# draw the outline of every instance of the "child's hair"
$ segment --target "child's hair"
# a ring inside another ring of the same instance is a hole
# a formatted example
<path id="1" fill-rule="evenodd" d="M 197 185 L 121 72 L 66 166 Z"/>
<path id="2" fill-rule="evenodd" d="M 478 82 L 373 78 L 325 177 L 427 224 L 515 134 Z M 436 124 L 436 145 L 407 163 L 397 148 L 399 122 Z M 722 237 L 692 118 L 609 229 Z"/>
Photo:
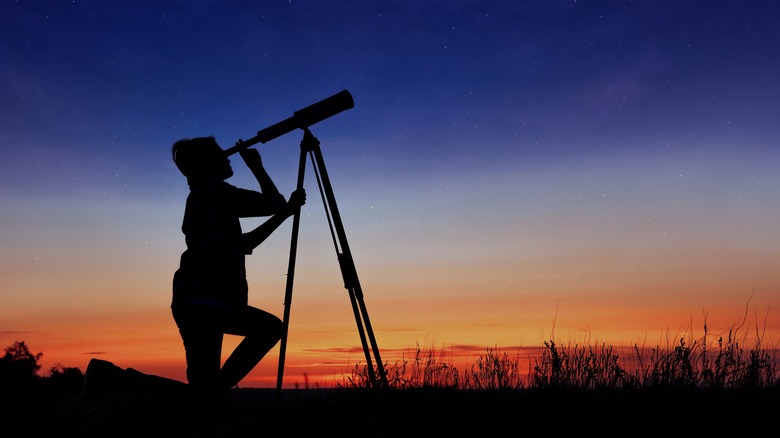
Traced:
<path id="1" fill-rule="evenodd" d="M 171 150 L 173 161 L 184 176 L 189 178 L 206 175 L 209 171 L 221 149 L 217 143 L 214 136 L 207 137 L 187 138 L 176 141 L 173 145 Z"/>

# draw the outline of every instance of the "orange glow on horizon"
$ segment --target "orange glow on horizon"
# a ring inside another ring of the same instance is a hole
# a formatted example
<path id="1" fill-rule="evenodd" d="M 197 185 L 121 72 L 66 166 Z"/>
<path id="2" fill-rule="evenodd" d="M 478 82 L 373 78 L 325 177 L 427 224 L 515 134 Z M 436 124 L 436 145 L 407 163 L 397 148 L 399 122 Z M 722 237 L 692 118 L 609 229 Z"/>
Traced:
<path id="1" fill-rule="evenodd" d="M 541 312 L 534 300 L 486 298 L 477 301 L 465 296 L 451 301 L 438 313 L 420 311 L 437 307 L 436 299 L 408 311 L 407 318 L 395 316 L 392 325 L 385 323 L 389 315 L 402 315 L 403 302 L 377 300 L 374 306 L 368 305 L 383 361 L 390 364 L 412 359 L 418 346 L 424 351 L 434 349 L 459 370 L 465 370 L 490 348 L 506 352 L 512 357 L 517 351 L 540 351 L 545 340 L 582 345 L 625 347 L 631 346 L 673 348 L 681 338 L 700 340 L 704 334 L 705 312 L 680 311 L 676 321 L 663 317 L 670 314 L 646 305 L 636 305 L 638 311 L 628 315 L 608 307 L 609 300 L 592 302 L 594 307 L 583 314 L 584 302 L 562 300 Z M 17 340 L 26 342 L 33 353 L 43 352 L 41 373 L 46 373 L 53 366 L 77 367 L 84 371 L 89 360 L 94 357 L 110 361 L 121 367 L 185 381 L 184 350 L 169 312 L 159 310 L 107 315 L 86 315 L 82 318 L 59 317 L 26 332 L 4 333 L 0 337 L 7 346 Z M 286 356 L 284 379 L 285 387 L 321 386 L 328 387 L 345 380 L 357 364 L 366 364 L 351 311 L 337 311 L 331 315 L 340 315 L 338 324 L 323 316 L 323 302 L 305 303 L 301 300 L 293 315 Z M 746 318 L 737 335 L 751 346 L 756 334 L 761 333 L 763 348 L 777 348 L 780 330 L 777 319 L 767 308 L 765 300 L 754 299 L 755 303 L 742 303 L 742 311 L 728 314 L 722 309 L 705 313 L 710 343 L 720 335 L 726 336 Z M 240 385 L 244 387 L 275 387 L 277 379 L 279 347 L 277 346 Z M 237 344 L 239 338 L 226 336 L 224 346 L 225 354 Z M 496 311 L 496 304 L 502 302 L 513 309 L 507 313 Z M 63 327 L 68 327 L 68 336 L 57 336 Z M 437 332 L 426 329 L 433 319 Z M 315 323 L 296 323 L 308 319 L 310 313 Z"/>

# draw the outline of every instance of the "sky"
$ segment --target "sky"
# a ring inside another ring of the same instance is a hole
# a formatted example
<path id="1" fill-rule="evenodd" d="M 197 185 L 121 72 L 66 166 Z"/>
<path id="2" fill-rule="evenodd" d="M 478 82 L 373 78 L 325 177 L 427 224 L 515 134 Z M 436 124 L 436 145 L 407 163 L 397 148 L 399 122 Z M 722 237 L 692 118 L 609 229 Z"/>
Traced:
<path id="1" fill-rule="evenodd" d="M 494 1 L 396 0 L 355 2 L 302 0 L 236 1 L 141 0 L 132 2 L 0 0 L 0 347 L 23 340 L 33 353 L 42 352 L 42 373 L 54 366 L 86 368 L 91 357 L 184 382 L 184 350 L 170 312 L 171 280 L 185 246 L 181 225 L 188 186 L 170 158 L 170 147 L 177 139 L 213 135 L 225 149 L 290 116 L 296 111 L 346 89 L 356 102 L 353 107 L 310 127 L 320 144 L 384 363 L 412 358 L 417 347 L 437 351 L 463 371 L 489 348 L 525 358 L 549 339 L 565 343 L 672 347 L 682 337 L 699 341 L 707 328 L 710 342 L 736 328 L 740 342 L 774 349 L 780 340 L 780 123 L 780 59 L 778 55 L 780 4 L 776 1 Z M 305 186 L 309 195 L 301 217 L 285 362 L 285 387 L 308 383 L 332 384 L 365 360 L 314 174 L 308 165 Z M 282 317 L 291 235 L 290 220 L 247 259 L 250 303 Z M 280 191 L 288 195 L 295 187 L 302 131 L 297 130 L 256 146 Z M 277 346 L 239 386 L 275 386 L 279 350 Z M 258 185 L 237 155 L 230 184 L 255 190 Z M 241 222 L 246 230 L 260 223 L 255 219 Z M 227 336 L 225 353 L 239 341 Z"/>

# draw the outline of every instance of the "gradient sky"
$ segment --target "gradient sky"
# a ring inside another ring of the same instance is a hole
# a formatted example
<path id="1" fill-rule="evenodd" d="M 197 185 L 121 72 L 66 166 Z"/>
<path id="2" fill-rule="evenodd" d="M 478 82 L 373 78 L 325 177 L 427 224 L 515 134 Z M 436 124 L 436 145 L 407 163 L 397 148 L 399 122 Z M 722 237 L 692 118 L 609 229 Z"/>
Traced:
<path id="1" fill-rule="evenodd" d="M 739 335 L 762 335 L 764 347 L 775 347 L 780 339 L 780 122 L 779 4 L 775 1 L 354 1 L 22 1 L 0 1 L 0 347 L 24 340 L 33 352 L 43 352 L 42 372 L 57 364 L 84 369 L 92 356 L 183 381 L 184 351 L 169 309 L 171 278 L 185 245 L 180 229 L 188 187 L 170 159 L 170 145 L 179 138 L 212 135 L 226 148 L 312 104 L 347 88 L 356 106 L 311 128 L 320 141 L 383 360 L 391 363 L 418 345 L 440 347 L 465 364 L 494 346 L 511 354 L 553 338 L 562 342 L 664 345 L 681 337 L 723 333 L 746 318 Z M 303 211 L 285 367 L 285 384 L 334 379 L 363 359 L 354 318 L 342 282 L 323 207 L 309 166 L 306 185 L 310 198 Z M 247 259 L 251 304 L 282 316 L 290 237 L 290 221 Z M 258 147 L 268 170 L 284 194 L 294 190 L 301 132 L 297 130 Z M 278 354 L 276 347 L 241 386 L 275 386 Z M 241 160 L 234 157 L 234 186 L 257 187 Z"/>

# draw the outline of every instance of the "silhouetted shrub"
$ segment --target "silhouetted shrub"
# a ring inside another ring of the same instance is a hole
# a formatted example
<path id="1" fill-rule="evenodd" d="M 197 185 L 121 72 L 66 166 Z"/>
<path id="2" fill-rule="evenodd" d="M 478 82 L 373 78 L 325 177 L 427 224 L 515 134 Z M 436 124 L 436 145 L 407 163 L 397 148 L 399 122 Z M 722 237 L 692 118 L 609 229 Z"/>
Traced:
<path id="1" fill-rule="evenodd" d="M 3 357 L 0 360 L 0 393 L 4 399 L 11 399 L 19 397 L 33 390 L 35 384 L 39 377 L 38 372 L 40 368 L 38 362 L 42 356 L 42 353 L 32 354 L 26 344 L 22 341 L 16 341 L 10 346 L 5 348 Z"/>

